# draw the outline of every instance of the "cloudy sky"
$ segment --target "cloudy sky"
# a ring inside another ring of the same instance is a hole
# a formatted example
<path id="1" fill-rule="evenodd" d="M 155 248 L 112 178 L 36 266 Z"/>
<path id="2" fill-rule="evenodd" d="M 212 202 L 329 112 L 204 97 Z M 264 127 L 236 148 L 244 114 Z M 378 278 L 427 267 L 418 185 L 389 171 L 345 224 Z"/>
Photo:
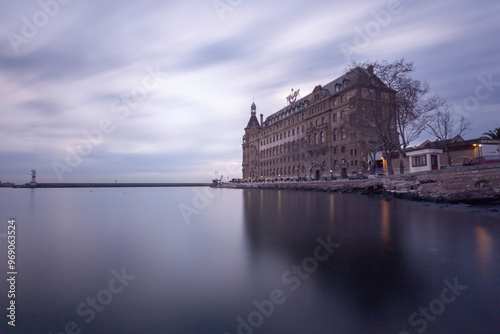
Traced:
<path id="1" fill-rule="evenodd" d="M 429 82 L 433 90 L 448 100 L 456 112 L 468 115 L 473 121 L 473 130 L 467 137 L 476 137 L 500 125 L 500 46 L 498 34 L 500 30 L 500 2 L 492 0 L 396 1 L 298 1 L 222 0 L 182 1 L 146 0 L 142 1 L 24 0 L 1 0 L 0 9 L 0 181 L 29 182 L 30 169 L 37 168 L 39 182 L 115 182 L 208 182 L 216 170 L 223 175 L 239 176 L 241 169 L 241 140 L 254 98 L 258 112 L 267 116 L 283 107 L 291 88 L 300 89 L 304 96 L 318 84 L 325 84 L 341 75 L 350 61 L 404 58 L 415 63 L 415 77 Z"/>

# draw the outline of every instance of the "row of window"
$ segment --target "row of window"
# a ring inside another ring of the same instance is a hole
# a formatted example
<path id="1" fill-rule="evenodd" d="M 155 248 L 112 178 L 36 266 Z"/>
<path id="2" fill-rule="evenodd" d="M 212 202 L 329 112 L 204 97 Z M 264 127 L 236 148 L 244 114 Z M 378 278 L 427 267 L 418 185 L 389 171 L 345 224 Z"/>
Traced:
<path id="1" fill-rule="evenodd" d="M 277 177 L 287 175 L 297 175 L 301 173 L 305 174 L 310 171 L 308 169 L 305 165 L 295 165 L 293 166 L 283 167 L 266 169 L 261 171 L 261 175 L 259 176 L 266 177 L 270 176 L 273 177 Z M 358 160 L 346 161 L 345 160 L 341 162 L 354 167 L 358 166 Z M 338 171 L 340 166 L 339 162 L 335 159 L 331 170 Z M 323 172 L 327 170 L 327 165 L 325 161 L 323 161 L 321 169 L 323 170 Z"/>
<path id="2" fill-rule="evenodd" d="M 302 130 L 302 134 L 305 130 L 305 126 L 304 125 L 284 132 L 280 134 L 266 139 L 261 141 L 261 146 L 263 146 L 286 138 L 292 136 L 298 135 Z M 317 127 L 321 124 L 325 124 L 325 116 L 320 119 L 316 119 L 313 123 L 313 121 L 310 122 L 310 128 Z M 338 140 L 338 130 L 334 130 L 334 141 Z M 346 139 L 345 129 L 341 131 L 342 139 Z M 356 133 L 351 133 L 351 139 L 354 140 L 356 139 Z M 334 120 L 337 120 L 337 112 L 333 116 Z M 345 117 L 344 115 L 344 111 L 341 111 L 341 118 Z"/>
<path id="3" fill-rule="evenodd" d="M 301 119 L 303 121 L 305 118 L 305 114 L 303 113 L 291 118 L 286 121 L 271 127 L 263 131 L 261 135 L 266 135 L 272 132 L 273 130 L 276 131 L 283 128 L 285 126 L 290 126 L 294 124 L 296 120 L 298 123 Z M 321 111 L 326 109 L 326 103 L 322 103 L 322 104 L 310 109 L 308 114 L 311 115 L 316 112 Z M 272 122 L 278 121 L 285 117 L 287 117 L 292 113 L 287 111 L 286 115 L 277 116 L 270 121 Z M 345 99 L 344 94 L 340 98 L 340 104 L 344 103 Z M 333 106 L 337 106 L 337 99 L 333 99 Z M 335 112 L 334 117 L 334 121 L 338 120 L 337 119 L 337 115 Z M 344 111 L 341 114 L 341 118 L 343 118 Z"/>
<path id="4" fill-rule="evenodd" d="M 266 149 L 261 150 L 261 158 L 264 158 L 290 152 L 296 149 L 300 148 L 301 139 L 296 140 L 298 141 L 293 141 Z M 308 136 L 308 141 L 304 138 L 302 138 L 302 148 L 307 148 L 306 142 L 310 146 L 314 145 L 323 144 L 325 143 L 325 132 L 322 130 L 319 134 L 317 133 Z"/>
<path id="5" fill-rule="evenodd" d="M 299 108 L 298 109 L 298 105 L 294 110 L 291 109 L 284 112 L 271 118 L 268 122 L 272 124 L 285 118 L 291 115 L 294 111 L 297 112 Z M 309 116 L 319 111 L 327 109 L 326 102 L 314 107 L 309 110 Z M 345 95 L 340 95 L 340 104 L 344 103 L 345 99 Z M 295 117 L 288 120 L 288 125 L 295 123 Z M 337 106 L 337 100 L 336 98 L 332 100 L 333 107 Z M 319 94 L 315 95 L 315 100 L 319 100 Z M 300 119 L 298 114 L 296 118 L 297 122 Z M 276 125 L 274 130 L 278 130 L 278 125 Z M 302 121 L 305 117 L 302 112 Z M 283 126 L 283 122 L 280 125 L 281 129 Z M 304 106 L 307 107 L 307 101 Z M 272 127 L 268 130 L 272 131 Z M 264 125 L 266 126 L 269 124 L 267 123 Z"/>
<path id="6" fill-rule="evenodd" d="M 264 150 L 261 151 L 260 158 L 265 158 L 291 152 L 298 148 L 300 144 L 300 140 L 297 140 L 297 145 L 295 141 L 289 143 Z M 319 138 L 317 132 L 313 137 L 310 134 L 309 139 L 309 145 L 312 146 L 312 137 L 314 139 L 314 144 L 319 144 L 319 142 L 323 143 L 325 142 L 324 133 L 325 132 L 321 132 Z M 350 150 L 350 156 L 357 156 L 357 148 Z M 346 146 L 341 146 L 340 151 L 342 153 L 346 153 Z M 335 155 L 339 154 L 339 148 L 335 147 L 333 151 Z M 306 149 L 306 143 L 305 139 L 302 139 L 302 147 Z M 301 156 L 297 155 L 297 160 L 298 162 Z M 425 166 L 425 155 L 423 165 Z M 293 156 L 293 161 L 295 161 L 295 156 Z M 416 164 L 414 161 L 414 165 Z"/>

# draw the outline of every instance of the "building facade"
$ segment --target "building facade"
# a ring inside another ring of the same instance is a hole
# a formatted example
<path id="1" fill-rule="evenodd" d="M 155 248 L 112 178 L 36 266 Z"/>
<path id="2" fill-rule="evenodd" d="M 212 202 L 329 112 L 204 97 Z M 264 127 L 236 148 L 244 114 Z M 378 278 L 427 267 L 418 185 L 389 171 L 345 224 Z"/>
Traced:
<path id="1" fill-rule="evenodd" d="M 456 137 L 445 141 L 436 141 L 432 142 L 428 140 L 417 146 L 408 149 L 404 158 L 405 173 L 426 170 L 441 169 L 447 167 L 449 158 L 451 167 L 457 166 L 461 166 L 475 158 L 486 156 L 496 156 L 500 155 L 500 140 L 495 139 L 481 138 L 464 140 L 462 137 L 457 135 Z M 391 157 L 393 166 L 399 166 L 399 156 L 395 154 Z M 394 172 L 399 174 L 399 167 Z"/>
<path id="2" fill-rule="evenodd" d="M 349 120 L 352 115 L 359 114 L 362 107 L 366 108 L 365 101 L 376 99 L 378 103 L 390 107 L 395 98 L 395 92 L 387 87 L 379 78 L 374 75 L 372 67 L 365 68 L 357 67 L 324 86 L 317 85 L 311 93 L 300 99 L 289 99 L 289 105 L 263 119 L 263 113 L 257 120 L 257 108 L 254 102 L 251 106 L 251 115 L 243 137 L 243 179 L 247 180 L 304 179 L 314 180 L 325 179 L 334 175 L 344 177 L 349 173 L 360 172 L 369 168 L 370 156 L 376 148 L 367 146 L 366 143 L 373 142 L 369 134 L 354 126 Z"/>

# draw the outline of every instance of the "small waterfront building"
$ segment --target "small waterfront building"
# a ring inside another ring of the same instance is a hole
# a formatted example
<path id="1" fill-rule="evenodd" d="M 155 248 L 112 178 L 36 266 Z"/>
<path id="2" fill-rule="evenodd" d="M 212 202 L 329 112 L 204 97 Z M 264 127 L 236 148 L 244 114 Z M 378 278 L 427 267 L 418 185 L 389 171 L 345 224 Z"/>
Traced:
<path id="1" fill-rule="evenodd" d="M 407 153 L 409 160 L 410 173 L 425 171 L 435 170 L 440 169 L 440 156 L 443 151 L 442 149 L 421 149 L 419 150 L 415 150 Z"/>
<path id="2" fill-rule="evenodd" d="M 461 166 L 473 159 L 478 157 L 494 155 L 500 155 L 500 140 L 494 139 L 481 138 L 464 140 L 460 135 L 445 141 L 435 141 L 425 140 L 422 144 L 407 149 L 404 159 L 405 173 L 426 170 L 441 169 L 448 166 L 448 160 L 451 160 L 451 166 Z M 395 174 L 399 174 L 399 157 L 397 152 L 391 157 Z M 381 155 L 378 154 L 379 160 Z M 434 159 L 434 161 L 428 160 L 429 159 Z M 382 164 L 382 159 L 379 163 Z"/>

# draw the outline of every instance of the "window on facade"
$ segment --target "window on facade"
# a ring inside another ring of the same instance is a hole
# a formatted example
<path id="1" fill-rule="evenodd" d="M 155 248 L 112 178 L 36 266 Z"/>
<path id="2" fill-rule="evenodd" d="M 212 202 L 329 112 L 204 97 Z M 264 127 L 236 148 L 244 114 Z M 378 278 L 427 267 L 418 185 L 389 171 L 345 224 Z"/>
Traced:
<path id="1" fill-rule="evenodd" d="M 324 124 L 325 122 L 325 117 L 322 117 L 321 123 Z"/>
<path id="2" fill-rule="evenodd" d="M 305 127 L 303 124 L 301 130 L 303 132 L 305 131 Z"/>
<path id="3" fill-rule="evenodd" d="M 337 105 L 337 101 L 335 98 L 333 101 L 333 106 L 335 107 Z"/>
<path id="4" fill-rule="evenodd" d="M 333 137 L 334 141 L 337 141 L 338 137 L 338 130 L 336 130 L 338 129 L 334 130 L 334 139 Z"/>
<path id="5" fill-rule="evenodd" d="M 354 152 L 352 148 L 350 151 L 350 154 L 352 157 Z"/>
<path id="6" fill-rule="evenodd" d="M 315 139 L 315 143 L 317 146 L 318 142 L 318 134 L 317 133 L 314 135 Z"/>
<path id="7" fill-rule="evenodd" d="M 357 156 L 357 149 L 354 149 L 354 155 Z"/>
<path id="8" fill-rule="evenodd" d="M 310 128 L 314 127 L 313 126 L 313 122 L 310 122 Z"/>
<path id="9" fill-rule="evenodd" d="M 357 166 L 358 165 L 358 161 L 356 159 L 355 161 L 355 166 Z"/>
<path id="10" fill-rule="evenodd" d="M 334 154 L 338 154 L 338 148 L 334 148 Z"/>
<path id="11" fill-rule="evenodd" d="M 340 117 L 342 120 L 345 116 L 345 112 L 343 110 L 340 115 Z"/>
<path id="12" fill-rule="evenodd" d="M 354 140 L 356 139 L 356 133 L 351 133 L 351 139 Z"/>
<path id="13" fill-rule="evenodd" d="M 346 135 L 345 130 L 342 130 L 341 135 L 342 139 L 346 139 Z"/>
<path id="14" fill-rule="evenodd" d="M 292 132 L 292 136 L 295 135 L 295 129 L 293 129 Z"/>
<path id="15" fill-rule="evenodd" d="M 343 94 L 340 98 L 340 102 L 343 103 L 344 101 L 344 96 Z"/>
<path id="16" fill-rule="evenodd" d="M 321 143 L 324 143 L 325 141 L 325 137 L 324 132 L 321 132 Z"/>
<path id="17" fill-rule="evenodd" d="M 425 166 L 427 165 L 426 160 L 426 156 L 424 155 L 420 155 L 422 156 L 416 156 L 412 157 L 412 163 L 413 167 L 418 167 Z"/>
<path id="18" fill-rule="evenodd" d="M 341 153 L 346 153 L 346 148 L 347 147 L 343 146 L 341 148 Z"/>

